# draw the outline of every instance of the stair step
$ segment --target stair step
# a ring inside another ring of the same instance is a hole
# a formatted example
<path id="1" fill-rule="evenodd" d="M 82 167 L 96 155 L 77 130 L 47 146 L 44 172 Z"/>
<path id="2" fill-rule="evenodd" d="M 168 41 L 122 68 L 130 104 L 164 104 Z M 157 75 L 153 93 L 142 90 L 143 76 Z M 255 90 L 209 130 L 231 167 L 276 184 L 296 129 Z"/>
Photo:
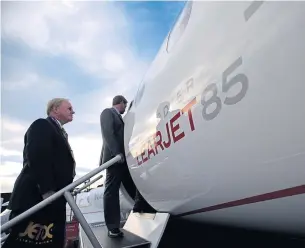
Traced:
<path id="1" fill-rule="evenodd" d="M 160 241 L 162 237 L 168 221 L 170 215 L 167 213 L 154 213 L 156 214 L 148 213 L 143 213 L 141 214 L 137 213 L 133 213 L 132 210 L 124 226 L 124 230 L 128 231 L 145 239 L 149 241 L 150 243 L 150 247 L 153 248 L 157 248 Z"/>
<path id="2" fill-rule="evenodd" d="M 107 227 L 104 225 L 100 225 L 96 224 L 98 225 L 91 225 L 92 230 L 100 244 L 103 248 L 134 248 L 132 247 L 141 248 L 149 248 L 150 246 L 150 242 L 126 230 L 122 229 L 123 234 L 124 232 L 124 237 L 120 238 L 112 238 L 108 237 L 107 232 Z M 82 248 L 93 248 L 93 247 L 84 231 L 80 227 L 80 234 L 81 238 Z"/>

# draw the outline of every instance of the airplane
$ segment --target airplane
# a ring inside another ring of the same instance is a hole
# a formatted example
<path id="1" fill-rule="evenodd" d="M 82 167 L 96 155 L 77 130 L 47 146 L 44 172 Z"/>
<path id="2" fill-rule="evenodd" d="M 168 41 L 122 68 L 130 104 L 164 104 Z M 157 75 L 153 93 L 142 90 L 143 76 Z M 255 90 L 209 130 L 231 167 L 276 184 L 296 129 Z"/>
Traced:
<path id="1" fill-rule="evenodd" d="M 305 82 L 305 35 L 303 25 L 305 21 L 305 2 L 246 1 L 242 2 L 218 2 L 188 1 L 178 19 L 161 46 L 159 51 L 144 77 L 124 118 L 125 126 L 125 151 L 132 182 L 121 187 L 122 196 L 127 202 L 127 209 L 133 207 L 136 187 L 147 202 L 159 213 L 167 213 L 174 217 L 201 223 L 215 223 L 238 227 L 280 232 L 305 236 L 305 106 L 304 102 Z"/>
<path id="2" fill-rule="evenodd" d="M 305 2 L 276 2 L 270 1 L 220 2 L 188 1 L 172 30 L 166 38 L 139 87 L 131 106 L 124 117 L 125 127 L 125 149 L 128 165 L 134 184 L 148 203 L 158 212 L 164 212 L 176 217 L 204 223 L 215 223 L 268 231 L 277 231 L 305 236 L 305 106 L 304 102 L 305 82 L 305 35 L 303 25 L 305 21 Z M 133 202 L 129 194 L 135 190 L 130 186 L 121 189 L 125 197 Z"/>
<path id="3" fill-rule="evenodd" d="M 128 110 L 124 117 L 125 129 L 125 155 L 133 183 L 120 187 L 128 210 L 132 209 L 135 187 L 139 190 L 144 199 L 159 213 L 168 213 L 171 217 L 184 219 L 203 224 L 209 223 L 305 236 L 305 106 L 303 98 L 305 90 L 305 33 L 302 25 L 305 21 L 305 2 L 268 2 L 264 1 L 240 2 L 214 2 L 188 1 L 174 26 L 163 43 L 158 53 L 144 77 Z"/>

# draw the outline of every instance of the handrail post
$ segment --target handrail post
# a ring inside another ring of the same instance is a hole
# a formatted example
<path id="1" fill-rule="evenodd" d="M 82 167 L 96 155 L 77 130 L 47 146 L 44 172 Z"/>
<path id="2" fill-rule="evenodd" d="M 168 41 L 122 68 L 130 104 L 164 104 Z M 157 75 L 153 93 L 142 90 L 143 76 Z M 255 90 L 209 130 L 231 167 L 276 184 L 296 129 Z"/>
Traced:
<path id="1" fill-rule="evenodd" d="M 75 202 L 73 197 L 71 193 L 69 192 L 65 192 L 64 195 L 67 201 L 74 213 L 78 221 L 82 227 L 85 232 L 87 236 L 94 248 L 102 248 L 102 246 L 101 246 L 93 232 L 88 223 L 81 212 L 79 208 Z"/>

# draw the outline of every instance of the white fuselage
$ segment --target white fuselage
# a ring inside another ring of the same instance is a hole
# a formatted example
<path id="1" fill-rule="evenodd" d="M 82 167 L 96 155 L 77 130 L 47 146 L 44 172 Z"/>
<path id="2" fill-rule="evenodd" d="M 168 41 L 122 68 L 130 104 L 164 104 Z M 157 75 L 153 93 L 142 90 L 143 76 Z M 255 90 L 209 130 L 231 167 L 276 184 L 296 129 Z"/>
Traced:
<path id="1" fill-rule="evenodd" d="M 125 124 L 125 146 L 128 165 L 134 182 L 145 199 L 157 210 L 194 220 L 212 222 L 271 230 L 305 234 L 305 91 L 305 2 L 198 2 L 189 2 L 177 23 L 166 39 L 152 65 L 141 83 L 131 108 L 124 118 Z"/>

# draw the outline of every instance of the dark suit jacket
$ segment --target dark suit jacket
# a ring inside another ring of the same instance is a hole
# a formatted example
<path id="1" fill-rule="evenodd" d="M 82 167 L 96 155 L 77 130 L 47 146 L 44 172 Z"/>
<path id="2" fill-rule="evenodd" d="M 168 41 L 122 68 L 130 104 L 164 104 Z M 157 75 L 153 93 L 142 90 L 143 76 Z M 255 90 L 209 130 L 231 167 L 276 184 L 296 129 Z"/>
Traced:
<path id="1" fill-rule="evenodd" d="M 117 155 L 121 154 L 125 156 L 124 147 L 124 124 L 123 120 L 119 114 L 114 108 L 107 108 L 101 113 L 100 120 L 101 129 L 103 140 L 103 145 L 101 154 L 100 159 L 100 165 L 108 161 Z"/>
<path id="2" fill-rule="evenodd" d="M 23 168 L 16 181 L 14 187 L 9 204 L 8 208 L 12 210 L 26 210 L 41 201 L 42 201 L 42 195 L 49 191 L 58 191 L 72 182 L 74 177 L 74 170 L 75 162 L 68 143 L 64 137 L 60 128 L 54 120 L 49 117 L 45 119 L 39 119 L 33 122 L 27 131 L 24 137 Z"/>

